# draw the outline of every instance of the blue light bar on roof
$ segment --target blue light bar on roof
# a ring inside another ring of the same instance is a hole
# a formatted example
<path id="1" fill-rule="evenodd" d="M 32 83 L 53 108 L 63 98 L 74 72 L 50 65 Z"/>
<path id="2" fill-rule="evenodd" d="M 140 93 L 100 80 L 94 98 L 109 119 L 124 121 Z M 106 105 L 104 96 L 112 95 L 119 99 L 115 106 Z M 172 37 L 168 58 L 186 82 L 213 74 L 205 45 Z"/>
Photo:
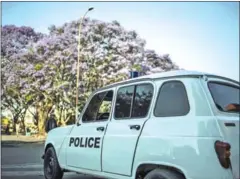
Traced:
<path id="1" fill-rule="evenodd" d="M 130 78 L 135 78 L 140 76 L 139 72 L 137 71 L 130 71 Z"/>

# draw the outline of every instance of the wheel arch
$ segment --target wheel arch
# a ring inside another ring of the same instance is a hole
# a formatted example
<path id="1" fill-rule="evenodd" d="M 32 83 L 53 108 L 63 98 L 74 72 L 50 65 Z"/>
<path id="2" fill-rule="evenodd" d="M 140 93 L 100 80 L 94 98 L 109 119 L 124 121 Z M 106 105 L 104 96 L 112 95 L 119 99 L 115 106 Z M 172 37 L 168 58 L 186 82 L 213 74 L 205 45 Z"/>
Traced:
<path id="1" fill-rule="evenodd" d="M 135 175 L 134 177 L 135 179 L 142 178 L 148 173 L 153 170 L 157 168 L 166 169 L 170 170 L 181 175 L 186 179 L 187 178 L 186 173 L 186 171 L 182 168 L 179 166 L 174 165 L 169 163 L 157 163 L 149 162 L 145 162 L 140 164 L 139 164 L 134 173 Z"/>
<path id="2" fill-rule="evenodd" d="M 47 149 L 51 147 L 53 147 L 54 151 L 55 150 L 54 146 L 51 142 L 49 143 L 45 146 L 44 153 L 46 153 Z"/>

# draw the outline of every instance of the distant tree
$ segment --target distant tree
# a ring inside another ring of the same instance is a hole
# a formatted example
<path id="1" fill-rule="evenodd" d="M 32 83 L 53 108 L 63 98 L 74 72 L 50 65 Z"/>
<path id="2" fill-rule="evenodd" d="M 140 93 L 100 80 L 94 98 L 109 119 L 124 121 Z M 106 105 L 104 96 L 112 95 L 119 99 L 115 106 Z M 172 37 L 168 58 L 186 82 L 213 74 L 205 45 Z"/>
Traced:
<path id="1" fill-rule="evenodd" d="M 33 44 L 43 37 L 44 35 L 40 33 L 36 33 L 31 27 L 17 27 L 13 25 L 7 25 L 2 27 L 1 38 L 1 72 L 2 70 L 1 77 L 1 110 L 7 110 L 11 111 L 13 118 L 13 122 L 17 122 L 20 118 L 24 126 L 24 119 L 27 109 L 30 104 L 29 95 L 21 92 L 23 83 L 22 76 L 21 77 L 20 71 L 22 67 L 18 60 L 18 56 L 20 55 L 22 51 L 27 50 L 28 46 Z"/>
<path id="2" fill-rule="evenodd" d="M 6 25 L 2 27 L 1 36 L 1 56 L 4 57 L 8 58 L 13 56 L 20 52 L 20 51 L 24 49 L 30 44 L 32 44 L 36 42 L 44 36 L 43 34 L 35 32 L 33 28 L 24 26 L 20 27 L 16 27 L 15 25 Z"/>

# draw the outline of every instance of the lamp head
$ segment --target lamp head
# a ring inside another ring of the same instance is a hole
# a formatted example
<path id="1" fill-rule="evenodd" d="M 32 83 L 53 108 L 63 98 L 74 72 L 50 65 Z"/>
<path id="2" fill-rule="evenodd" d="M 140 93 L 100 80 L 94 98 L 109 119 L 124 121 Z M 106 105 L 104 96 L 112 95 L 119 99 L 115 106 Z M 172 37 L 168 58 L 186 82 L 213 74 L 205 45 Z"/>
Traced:
<path id="1" fill-rule="evenodd" d="M 94 9 L 93 7 L 92 7 L 87 10 L 90 11 Z"/>

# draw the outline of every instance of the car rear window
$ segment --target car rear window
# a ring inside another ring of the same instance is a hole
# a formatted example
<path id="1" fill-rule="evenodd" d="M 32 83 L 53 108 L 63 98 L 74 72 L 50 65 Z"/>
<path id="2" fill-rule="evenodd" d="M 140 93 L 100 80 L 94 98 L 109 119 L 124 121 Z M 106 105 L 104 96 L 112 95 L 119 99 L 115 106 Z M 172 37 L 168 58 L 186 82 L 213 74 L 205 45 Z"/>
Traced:
<path id="1" fill-rule="evenodd" d="M 227 109 L 231 105 L 239 106 L 240 100 L 239 95 L 240 91 L 240 87 L 231 84 L 219 82 L 208 82 L 208 87 L 212 96 L 216 106 L 220 111 L 229 112 L 235 112 Z"/>
<path id="2" fill-rule="evenodd" d="M 187 93 L 185 87 L 183 83 L 179 81 L 170 81 L 163 83 L 163 84 L 160 88 L 159 94 L 158 95 L 154 112 L 155 117 L 167 117 L 182 116 L 187 115 L 190 110 L 190 105 L 189 105 Z"/>

